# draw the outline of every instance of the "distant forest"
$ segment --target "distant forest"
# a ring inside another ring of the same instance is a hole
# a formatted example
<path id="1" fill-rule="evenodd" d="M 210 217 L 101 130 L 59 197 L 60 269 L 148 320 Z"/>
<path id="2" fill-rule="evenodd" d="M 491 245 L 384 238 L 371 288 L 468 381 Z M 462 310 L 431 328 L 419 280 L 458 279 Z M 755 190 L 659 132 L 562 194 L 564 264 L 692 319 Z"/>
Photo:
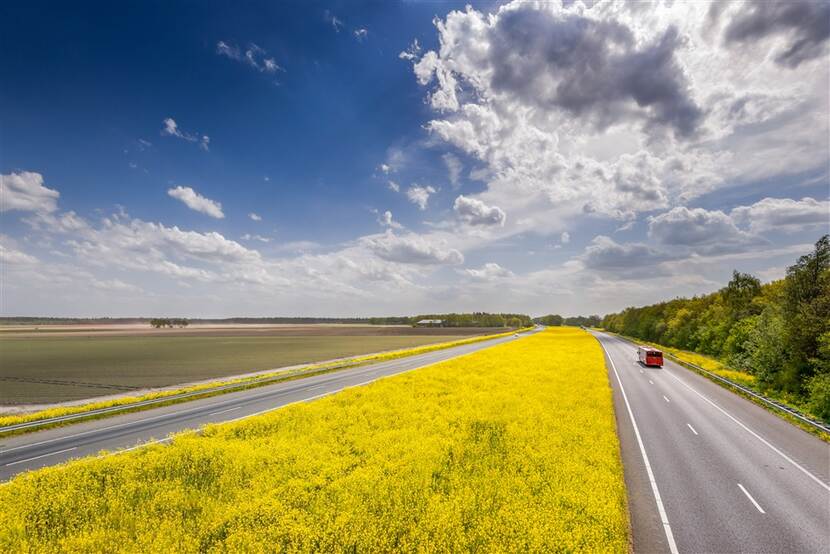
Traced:
<path id="1" fill-rule="evenodd" d="M 534 318 L 534 322 L 542 325 L 551 326 L 576 326 L 595 327 L 599 325 L 601 320 L 600 316 L 596 315 L 586 316 L 580 316 L 564 317 L 560 315 L 554 314 Z"/>
<path id="2" fill-rule="evenodd" d="M 64 318 L 42 317 L 12 317 L 0 318 L 0 325 L 94 324 L 140 324 L 144 323 L 157 327 L 181 327 L 190 324 L 355 324 L 378 325 L 413 325 L 422 320 L 442 320 L 437 326 L 446 327 L 524 327 L 532 324 L 530 316 L 522 314 L 474 312 L 470 313 L 429 314 L 427 315 L 356 318 L 305 317 L 269 317 L 253 318 L 239 317 L 215 319 L 196 318 L 190 319 L 178 318 L 174 319 L 162 318 Z"/>
<path id="3" fill-rule="evenodd" d="M 690 298 L 682 298 L 638 308 L 631 307 L 603 318 L 601 325 L 608 330 L 629 336 L 716 357 L 733 367 L 754 375 L 761 390 L 792 399 L 826 421 L 830 421 L 830 238 L 826 235 L 816 243 L 812 252 L 799 258 L 796 263 L 788 268 L 784 279 L 762 285 L 754 276 L 736 271 L 727 286 L 711 294 Z"/>
<path id="4" fill-rule="evenodd" d="M 530 316 L 524 314 L 475 312 L 473 313 L 457 313 L 437 314 L 419 315 L 412 318 L 408 318 L 408 323 L 413 324 L 423 320 L 441 320 L 441 327 L 511 327 L 515 328 L 531 326 L 532 322 Z"/>

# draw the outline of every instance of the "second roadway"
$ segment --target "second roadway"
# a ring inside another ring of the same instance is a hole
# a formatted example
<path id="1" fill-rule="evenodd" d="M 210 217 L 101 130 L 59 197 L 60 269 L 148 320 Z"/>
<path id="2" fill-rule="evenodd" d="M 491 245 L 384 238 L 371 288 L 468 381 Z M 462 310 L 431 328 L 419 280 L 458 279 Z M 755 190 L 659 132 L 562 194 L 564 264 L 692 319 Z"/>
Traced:
<path id="1" fill-rule="evenodd" d="M 57 464 L 72 458 L 98 454 L 103 450 L 112 451 L 130 449 L 152 442 L 167 442 L 169 434 L 191 429 L 197 429 L 205 424 L 227 422 L 269 411 L 297 402 L 310 400 L 379 379 L 470 353 L 515 339 L 512 335 L 484 341 L 294 380 L 187 402 L 60 427 L 0 439 L 0 483 L 24 471 Z"/>
<path id="2" fill-rule="evenodd" d="M 751 402 L 667 359 L 663 368 L 643 367 L 636 359 L 636 345 L 612 335 L 595 332 L 607 355 L 632 522 L 634 552 L 753 552 L 830 552 L 830 445 Z"/>

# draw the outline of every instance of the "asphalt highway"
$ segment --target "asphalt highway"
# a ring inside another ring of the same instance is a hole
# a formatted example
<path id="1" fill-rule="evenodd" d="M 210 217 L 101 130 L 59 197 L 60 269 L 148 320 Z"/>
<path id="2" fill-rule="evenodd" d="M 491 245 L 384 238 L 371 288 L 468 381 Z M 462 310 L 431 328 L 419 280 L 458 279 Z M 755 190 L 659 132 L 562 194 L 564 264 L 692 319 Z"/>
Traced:
<path id="1" fill-rule="evenodd" d="M 672 552 L 695 553 L 768 552 L 785 553 L 830 552 L 830 446 L 766 410 L 667 359 L 663 368 L 642 367 L 636 359 L 635 344 L 597 331 L 596 335 L 607 355 L 632 520 L 634 552 Z"/>
<path id="2" fill-rule="evenodd" d="M 197 429 L 205 424 L 226 422 L 251 416 L 297 402 L 310 400 L 393 375 L 470 353 L 516 339 L 512 336 L 504 337 L 339 371 L 173 405 L 14 436 L 0 439 L 0 482 L 6 481 L 18 473 L 60 463 L 73 458 L 98 454 L 103 450 L 112 451 L 132 449 L 148 443 L 169 440 L 168 435 L 190 429 Z"/>

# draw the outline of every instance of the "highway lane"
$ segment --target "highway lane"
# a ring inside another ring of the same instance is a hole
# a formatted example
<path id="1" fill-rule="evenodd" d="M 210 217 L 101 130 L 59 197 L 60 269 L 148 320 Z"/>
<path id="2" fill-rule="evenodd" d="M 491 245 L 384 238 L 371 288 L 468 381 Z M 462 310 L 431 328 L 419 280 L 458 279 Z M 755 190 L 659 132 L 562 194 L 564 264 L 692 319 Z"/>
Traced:
<path id="1" fill-rule="evenodd" d="M 799 552 L 830 552 L 830 446 L 771 413 L 669 360 L 662 369 L 642 367 L 636 360 L 635 345 L 613 336 L 596 332 L 610 362 L 609 376 L 612 384 L 632 521 L 634 552 Z"/>
<path id="2" fill-rule="evenodd" d="M 379 379 L 470 353 L 516 339 L 512 336 L 504 337 L 339 371 L 173 405 L 15 436 L 0 439 L 0 481 L 5 481 L 21 472 L 60 463 L 72 458 L 97 454 L 104 450 L 130 449 L 149 442 L 166 440 L 169 434 L 190 429 L 197 429 L 205 424 L 231 421 L 278 408 L 292 403 L 310 400 Z"/>

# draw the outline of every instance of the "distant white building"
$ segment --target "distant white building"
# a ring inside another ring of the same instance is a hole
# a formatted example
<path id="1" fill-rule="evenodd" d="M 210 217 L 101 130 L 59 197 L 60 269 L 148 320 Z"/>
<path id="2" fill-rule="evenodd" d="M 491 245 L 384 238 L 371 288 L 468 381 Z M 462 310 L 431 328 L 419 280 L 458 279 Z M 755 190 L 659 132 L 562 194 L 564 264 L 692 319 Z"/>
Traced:
<path id="1" fill-rule="evenodd" d="M 443 320 L 437 319 L 424 319 L 417 322 L 415 326 L 441 326 L 443 322 Z"/>

